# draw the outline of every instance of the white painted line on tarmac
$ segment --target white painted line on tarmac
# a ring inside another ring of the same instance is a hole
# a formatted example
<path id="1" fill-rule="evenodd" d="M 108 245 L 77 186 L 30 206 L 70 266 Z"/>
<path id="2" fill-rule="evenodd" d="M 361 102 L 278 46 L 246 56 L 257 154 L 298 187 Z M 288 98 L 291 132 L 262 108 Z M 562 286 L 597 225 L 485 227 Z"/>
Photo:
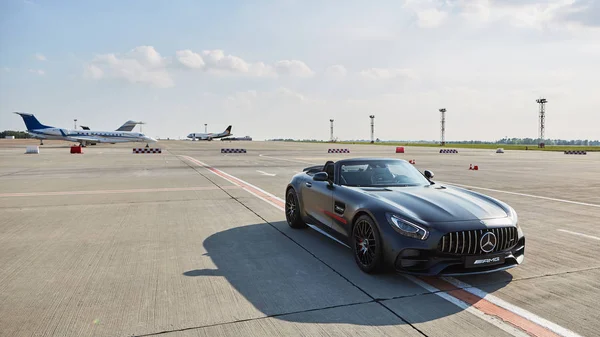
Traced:
<path id="1" fill-rule="evenodd" d="M 515 192 L 506 191 L 493 189 L 461 184 L 454 183 L 448 182 L 443 182 L 439 181 L 437 182 L 449 185 L 453 185 L 465 188 L 477 189 L 487 191 L 502 193 L 515 195 L 528 197 L 540 199 L 560 202 L 579 205 L 592 207 L 596 207 L 600 208 L 600 205 L 596 204 L 587 203 L 568 200 L 547 197 L 534 195 Z"/>
<path id="2" fill-rule="evenodd" d="M 406 278 L 452 303 L 514 336 L 526 336 L 530 335 L 541 336 L 553 336 L 580 337 L 580 335 L 516 306 L 502 300 L 468 284 L 453 278 L 416 278 L 405 274 Z M 226 180 L 241 187 L 248 192 L 277 208 L 284 211 L 285 202 L 280 198 L 240 179 L 188 156 L 179 156 L 207 169 Z M 456 287 L 465 289 L 454 289 L 450 287 Z"/>
<path id="3" fill-rule="evenodd" d="M 263 171 L 257 170 L 257 172 L 263 174 L 261 175 L 270 176 L 276 176 L 276 174 L 268 173 Z"/>
<path id="4" fill-rule="evenodd" d="M 558 229 L 557 231 L 568 233 L 570 234 L 579 236 L 587 238 L 594 239 L 600 241 L 600 237 L 597 237 L 581 233 L 571 231 L 562 229 Z"/>
<path id="5" fill-rule="evenodd" d="M 278 157 L 267 156 L 260 154 L 259 153 L 259 157 L 267 158 L 272 159 L 280 160 L 285 161 L 298 163 L 307 164 L 320 165 L 315 163 L 304 161 L 299 160 L 282 158 Z"/>

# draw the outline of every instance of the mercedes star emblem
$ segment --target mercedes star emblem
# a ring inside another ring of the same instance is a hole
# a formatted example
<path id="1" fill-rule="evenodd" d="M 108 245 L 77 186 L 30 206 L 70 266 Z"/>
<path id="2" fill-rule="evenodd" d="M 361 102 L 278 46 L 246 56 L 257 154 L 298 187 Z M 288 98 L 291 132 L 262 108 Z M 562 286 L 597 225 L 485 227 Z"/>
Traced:
<path id="1" fill-rule="evenodd" d="M 494 233 L 490 232 L 487 232 L 481 237 L 480 244 L 481 249 L 486 253 L 493 251 L 497 244 L 497 239 Z"/>

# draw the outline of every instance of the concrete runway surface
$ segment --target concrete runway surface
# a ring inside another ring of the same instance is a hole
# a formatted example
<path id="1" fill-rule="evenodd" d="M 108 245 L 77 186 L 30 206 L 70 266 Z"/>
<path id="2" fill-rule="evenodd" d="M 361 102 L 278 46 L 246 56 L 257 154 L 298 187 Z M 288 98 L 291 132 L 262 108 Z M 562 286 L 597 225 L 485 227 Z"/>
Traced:
<path id="1" fill-rule="evenodd" d="M 132 154 L 132 145 L 101 145 L 84 148 L 84 155 L 69 154 L 68 143 L 47 142 L 37 155 L 25 155 L 25 145 L 35 141 L 0 141 L 0 336 L 380 336 L 600 336 L 600 152 L 581 156 L 529 151 L 458 150 L 459 154 L 439 154 L 437 148 L 406 148 L 407 154 L 396 154 L 390 146 L 313 144 L 266 142 L 222 142 L 160 141 L 163 154 Z M 457 278 L 425 279 L 392 274 L 372 276 L 360 272 L 349 249 L 313 230 L 294 230 L 288 227 L 280 205 L 289 179 L 304 167 L 340 158 L 373 156 L 415 159 L 418 170 L 431 169 L 437 181 L 465 186 L 505 201 L 515 208 L 527 238 L 525 264 L 506 272 Z M 247 154 L 220 154 L 220 148 L 247 148 Z M 351 154 L 327 154 L 327 148 L 350 148 Z M 480 171 L 468 171 L 469 164 L 479 165 Z"/>

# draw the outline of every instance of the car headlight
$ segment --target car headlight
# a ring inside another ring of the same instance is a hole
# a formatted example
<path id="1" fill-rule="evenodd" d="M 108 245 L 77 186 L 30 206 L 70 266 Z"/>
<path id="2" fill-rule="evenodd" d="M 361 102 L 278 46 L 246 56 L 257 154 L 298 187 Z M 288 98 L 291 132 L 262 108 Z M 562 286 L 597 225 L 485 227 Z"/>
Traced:
<path id="1" fill-rule="evenodd" d="M 429 232 L 427 230 L 420 226 L 411 222 L 393 215 L 388 214 L 387 216 L 389 223 L 395 227 L 398 232 L 403 235 L 409 237 L 421 240 L 425 240 L 428 236 Z"/>

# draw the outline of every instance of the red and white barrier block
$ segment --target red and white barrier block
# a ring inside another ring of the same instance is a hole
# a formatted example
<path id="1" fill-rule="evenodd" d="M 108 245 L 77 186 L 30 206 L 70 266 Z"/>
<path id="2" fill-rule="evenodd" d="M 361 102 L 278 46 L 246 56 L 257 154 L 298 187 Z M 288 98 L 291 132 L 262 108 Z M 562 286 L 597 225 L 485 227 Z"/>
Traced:
<path id="1" fill-rule="evenodd" d="M 350 153 L 349 149 L 328 149 L 328 153 Z"/>
<path id="2" fill-rule="evenodd" d="M 223 148 L 225 149 L 221 149 L 221 153 L 247 153 L 246 149 L 231 149 Z"/>
<path id="3" fill-rule="evenodd" d="M 162 152 L 161 148 L 133 148 L 133 152 L 134 154 L 143 153 L 162 153 Z"/>

